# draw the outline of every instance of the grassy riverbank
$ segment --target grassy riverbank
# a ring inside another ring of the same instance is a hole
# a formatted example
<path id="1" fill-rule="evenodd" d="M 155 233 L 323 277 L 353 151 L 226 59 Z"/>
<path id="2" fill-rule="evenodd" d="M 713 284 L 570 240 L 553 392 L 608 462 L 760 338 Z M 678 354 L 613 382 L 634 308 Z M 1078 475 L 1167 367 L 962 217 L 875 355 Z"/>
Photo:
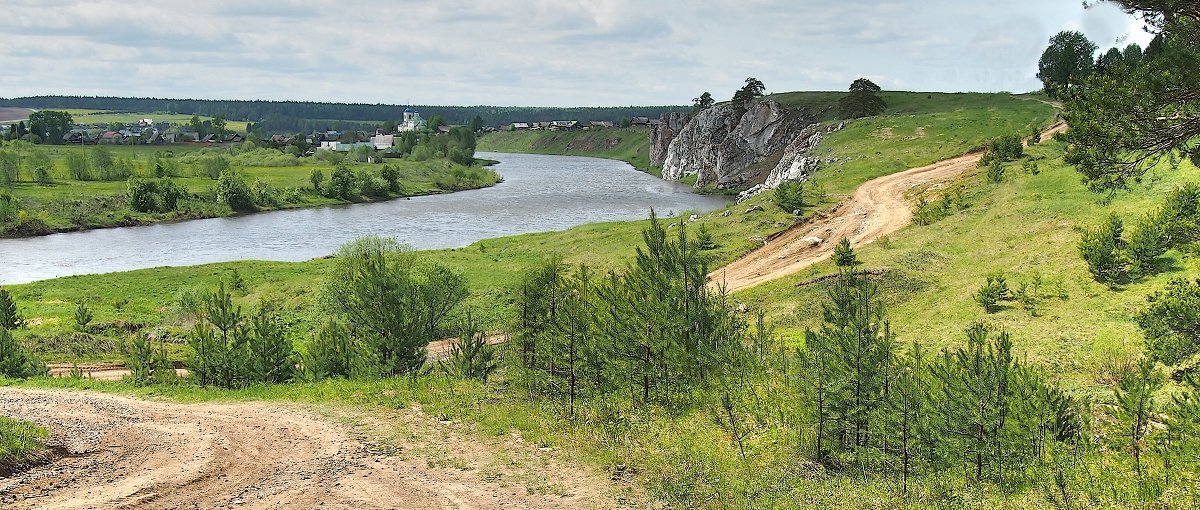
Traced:
<path id="1" fill-rule="evenodd" d="M 100 147 L 44 146 L 15 143 L 0 148 L 15 164 L 16 179 L 0 190 L 0 237 L 17 237 L 62 232 L 226 216 L 260 211 L 377 201 L 492 186 L 501 178 L 479 162 L 468 167 L 442 159 L 419 161 L 404 159 L 388 160 L 385 165 L 335 161 L 329 157 L 296 157 L 273 150 L 242 147 L 216 148 L 129 146 Z M 129 179 L 155 180 L 162 177 L 183 191 L 174 207 L 138 211 L 130 204 Z M 219 198 L 217 176 L 226 169 L 234 171 L 246 184 L 254 206 L 236 210 Z M 338 165 L 343 163 L 350 172 L 336 191 L 330 188 Z M 385 180 L 384 167 L 392 168 L 391 181 Z M 314 185 L 313 174 L 321 175 L 320 185 Z M 86 179 L 81 178 L 78 165 L 86 169 Z"/>
<path id="2" fill-rule="evenodd" d="M 660 170 L 651 166 L 649 160 L 649 128 L 609 128 L 607 129 L 591 129 L 584 131 L 507 131 L 488 134 L 479 139 L 477 149 L 481 151 L 563 155 L 597 157 L 625 161 L 639 170 L 656 175 L 661 175 Z"/>

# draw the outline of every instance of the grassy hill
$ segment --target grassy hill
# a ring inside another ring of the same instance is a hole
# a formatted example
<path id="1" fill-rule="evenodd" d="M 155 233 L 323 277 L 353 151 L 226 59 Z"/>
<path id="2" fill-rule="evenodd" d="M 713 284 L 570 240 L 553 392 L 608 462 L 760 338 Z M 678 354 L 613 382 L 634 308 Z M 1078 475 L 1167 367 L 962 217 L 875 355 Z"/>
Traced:
<path id="1" fill-rule="evenodd" d="M 565 155 L 597 157 L 626 161 L 641 171 L 652 173 L 657 172 L 649 165 L 649 128 L 610 128 L 581 131 L 507 131 L 488 134 L 479 139 L 477 151 Z"/>

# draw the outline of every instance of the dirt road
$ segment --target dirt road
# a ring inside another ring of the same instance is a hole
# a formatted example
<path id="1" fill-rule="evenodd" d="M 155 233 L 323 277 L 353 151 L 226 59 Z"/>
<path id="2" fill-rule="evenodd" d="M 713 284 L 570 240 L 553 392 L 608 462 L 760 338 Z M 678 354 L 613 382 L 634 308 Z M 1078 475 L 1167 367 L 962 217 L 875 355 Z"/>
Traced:
<path id="1" fill-rule="evenodd" d="M 165 508 L 207 509 L 218 508 L 444 509 L 457 508 L 616 508 L 615 485 L 602 475 L 556 462 L 551 455 L 510 436 L 484 442 L 412 409 L 372 413 L 269 403 L 185 404 L 144 400 L 86 392 L 40 391 L 5 388 L 0 391 L 0 414 L 41 423 L 52 431 L 51 443 L 66 454 L 59 460 L 0 481 L 0 507 L 8 509 Z"/>
<path id="2" fill-rule="evenodd" d="M 955 178 L 977 167 L 984 153 L 975 152 L 923 167 L 911 169 L 874 179 L 861 185 L 850 198 L 822 217 L 795 226 L 743 257 L 709 275 L 711 282 L 724 282 L 730 292 L 747 289 L 772 280 L 796 273 L 831 256 L 834 248 L 841 239 L 847 238 L 856 249 L 911 224 L 914 209 L 905 196 L 909 190 L 922 184 Z M 1059 123 L 1042 133 L 1044 139 L 1065 130 L 1066 125 Z"/>

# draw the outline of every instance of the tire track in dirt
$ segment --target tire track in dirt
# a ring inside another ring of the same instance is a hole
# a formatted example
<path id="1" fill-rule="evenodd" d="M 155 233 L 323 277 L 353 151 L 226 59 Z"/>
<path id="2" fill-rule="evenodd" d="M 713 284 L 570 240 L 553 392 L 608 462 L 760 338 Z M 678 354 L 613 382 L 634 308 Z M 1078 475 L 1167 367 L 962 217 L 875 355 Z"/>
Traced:
<path id="1" fill-rule="evenodd" d="M 445 509 L 462 508 L 616 508 L 616 486 L 597 473 L 556 462 L 543 451 L 507 437 L 490 444 L 450 430 L 444 424 L 411 409 L 364 418 L 373 430 L 391 434 L 400 442 L 382 449 L 341 421 L 363 423 L 363 415 L 342 410 L 260 402 L 188 404 L 144 400 L 88 392 L 46 391 L 6 388 L 0 391 L 0 414 L 38 423 L 52 430 L 51 444 L 66 454 L 61 459 L 0 481 L 0 507 L 15 509 L 152 508 L 321 508 L 361 510 L 391 508 Z M 449 461 L 435 462 L 432 452 Z M 334 419 L 319 415 L 333 413 Z"/>
<path id="2" fill-rule="evenodd" d="M 912 222 L 913 209 L 906 197 L 907 191 L 922 184 L 955 178 L 977 167 L 984 154 L 981 150 L 926 166 L 907 170 L 873 179 L 859 186 L 850 198 L 818 218 L 790 228 L 764 245 L 724 267 L 709 274 L 710 281 L 725 285 L 730 293 L 753 287 L 772 280 L 794 274 L 830 257 L 836 244 L 843 238 L 848 239 L 853 247 L 858 248 L 899 230 Z M 1066 130 L 1066 124 L 1058 123 L 1043 132 L 1043 139 Z"/>

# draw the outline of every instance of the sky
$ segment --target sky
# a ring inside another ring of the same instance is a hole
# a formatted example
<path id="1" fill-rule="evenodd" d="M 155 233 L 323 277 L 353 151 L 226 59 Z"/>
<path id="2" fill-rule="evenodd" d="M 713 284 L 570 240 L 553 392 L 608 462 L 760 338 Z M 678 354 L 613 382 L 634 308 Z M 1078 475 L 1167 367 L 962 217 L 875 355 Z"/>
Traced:
<path id="1" fill-rule="evenodd" d="M 802 90 L 845 90 L 856 77 L 867 76 L 886 90 L 1020 92 L 1037 89 L 1036 62 L 1051 36 L 1062 30 L 1081 30 L 1102 48 L 1150 41 L 1140 22 L 1107 3 L 1086 10 L 1080 0 L 837 0 L 419 0 L 357 1 L 227 0 L 142 2 L 97 0 L 1 0 L 0 5 L 0 98 L 39 95 L 135 96 L 216 99 L 255 99 L 435 105 L 592 106 L 687 104 L 705 90 L 725 100 L 751 76 L 763 81 L 769 93 Z"/>

